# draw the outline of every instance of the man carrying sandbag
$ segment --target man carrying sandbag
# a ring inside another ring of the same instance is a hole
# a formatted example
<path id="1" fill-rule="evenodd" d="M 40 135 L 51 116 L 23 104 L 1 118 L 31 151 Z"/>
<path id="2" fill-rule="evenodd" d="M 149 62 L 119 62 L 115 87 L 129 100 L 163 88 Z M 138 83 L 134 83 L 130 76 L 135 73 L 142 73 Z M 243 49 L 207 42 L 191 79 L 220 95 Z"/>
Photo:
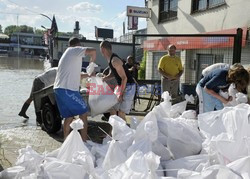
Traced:
<path id="1" fill-rule="evenodd" d="M 115 90 L 119 103 L 110 111 L 111 115 L 116 115 L 118 111 L 118 116 L 125 120 L 126 122 L 126 114 L 129 114 L 131 108 L 133 103 L 133 99 L 135 94 L 136 86 L 132 76 L 131 75 L 124 63 L 119 56 L 112 52 L 112 46 L 110 42 L 105 40 L 100 44 L 100 50 L 104 57 L 105 57 L 109 64 L 110 69 L 113 75 L 110 74 L 104 77 L 103 76 L 103 81 L 107 81 L 109 79 L 113 77 L 115 77 L 116 80 L 118 85 L 117 86 Z"/>
<path id="2" fill-rule="evenodd" d="M 83 141 L 87 141 L 87 116 L 88 108 L 82 97 L 79 92 L 80 82 L 81 78 L 89 77 L 89 75 L 85 73 L 81 73 L 82 62 L 82 58 L 88 55 L 91 57 L 90 61 L 93 62 L 96 60 L 96 49 L 89 47 L 81 47 L 80 40 L 77 38 L 73 37 L 69 39 L 69 46 L 64 53 L 61 58 L 59 62 L 58 69 L 54 85 L 55 95 L 57 104 L 62 118 L 65 118 L 64 125 L 64 140 L 69 135 L 70 131 L 70 126 L 69 126 L 73 119 L 73 117 L 79 115 L 80 119 L 84 122 L 84 128 L 80 132 Z"/>

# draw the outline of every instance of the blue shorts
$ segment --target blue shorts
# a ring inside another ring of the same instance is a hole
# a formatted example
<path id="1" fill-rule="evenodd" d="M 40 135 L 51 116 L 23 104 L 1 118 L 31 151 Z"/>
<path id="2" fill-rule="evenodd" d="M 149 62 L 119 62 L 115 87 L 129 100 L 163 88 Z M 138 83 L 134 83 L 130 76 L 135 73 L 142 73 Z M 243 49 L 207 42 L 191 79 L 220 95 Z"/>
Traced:
<path id="1" fill-rule="evenodd" d="M 62 117 L 63 118 L 67 118 L 72 117 L 77 115 L 81 115 L 87 112 L 88 112 L 88 107 L 86 103 L 84 102 L 83 98 L 78 91 L 74 91 L 66 89 L 58 88 L 59 89 L 54 89 L 55 95 L 56 100 L 59 111 Z"/>

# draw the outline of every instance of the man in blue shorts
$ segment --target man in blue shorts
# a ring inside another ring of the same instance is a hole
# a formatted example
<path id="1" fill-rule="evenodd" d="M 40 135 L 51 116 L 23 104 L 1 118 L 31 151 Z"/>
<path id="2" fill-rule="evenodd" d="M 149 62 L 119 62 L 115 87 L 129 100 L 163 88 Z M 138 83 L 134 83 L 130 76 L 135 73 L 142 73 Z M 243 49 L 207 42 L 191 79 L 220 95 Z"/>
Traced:
<path id="1" fill-rule="evenodd" d="M 59 61 L 57 73 L 54 85 L 55 94 L 56 100 L 61 116 L 65 119 L 63 128 L 64 134 L 64 140 L 68 136 L 71 130 L 70 128 L 70 124 L 75 116 L 79 115 L 80 119 L 84 122 L 84 128 L 80 132 L 83 141 L 87 141 L 87 116 L 88 108 L 82 97 L 79 92 L 80 82 L 81 78 L 85 78 L 89 75 L 81 72 L 82 60 L 83 57 L 87 56 L 87 55 L 91 57 L 90 61 L 93 62 L 96 60 L 96 49 L 89 47 L 82 47 L 78 38 L 73 37 L 69 39 L 69 46 L 64 53 Z"/>

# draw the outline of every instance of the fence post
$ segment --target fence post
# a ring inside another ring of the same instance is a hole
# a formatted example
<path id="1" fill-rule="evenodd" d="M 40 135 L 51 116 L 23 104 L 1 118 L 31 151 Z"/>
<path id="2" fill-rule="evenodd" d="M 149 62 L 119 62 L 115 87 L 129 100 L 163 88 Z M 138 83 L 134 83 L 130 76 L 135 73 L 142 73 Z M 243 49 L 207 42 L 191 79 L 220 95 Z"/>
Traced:
<path id="1" fill-rule="evenodd" d="M 240 28 L 238 28 L 237 31 L 237 33 L 234 40 L 234 44 L 233 55 L 233 64 L 236 63 L 241 63 L 241 59 L 242 43 L 242 31 L 244 31 Z"/>
<path id="2" fill-rule="evenodd" d="M 132 53 L 134 61 L 135 61 L 135 35 L 133 33 L 133 55 Z"/>

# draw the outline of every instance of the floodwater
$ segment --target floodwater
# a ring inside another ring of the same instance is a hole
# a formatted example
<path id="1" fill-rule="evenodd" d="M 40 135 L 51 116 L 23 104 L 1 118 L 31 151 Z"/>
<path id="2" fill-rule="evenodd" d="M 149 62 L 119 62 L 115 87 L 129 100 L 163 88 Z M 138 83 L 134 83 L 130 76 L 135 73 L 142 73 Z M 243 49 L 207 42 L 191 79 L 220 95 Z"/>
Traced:
<path id="1" fill-rule="evenodd" d="M 36 126 L 36 121 L 33 101 L 31 104 L 26 114 L 30 117 L 28 121 L 18 115 L 18 114 L 22 106 L 25 101 L 29 96 L 34 78 L 37 75 L 43 72 L 45 67 L 44 66 L 44 62 L 40 61 L 37 59 L 28 59 L 18 58 L 0 57 L 0 129 L 12 128 L 25 125 L 32 126 Z"/>

